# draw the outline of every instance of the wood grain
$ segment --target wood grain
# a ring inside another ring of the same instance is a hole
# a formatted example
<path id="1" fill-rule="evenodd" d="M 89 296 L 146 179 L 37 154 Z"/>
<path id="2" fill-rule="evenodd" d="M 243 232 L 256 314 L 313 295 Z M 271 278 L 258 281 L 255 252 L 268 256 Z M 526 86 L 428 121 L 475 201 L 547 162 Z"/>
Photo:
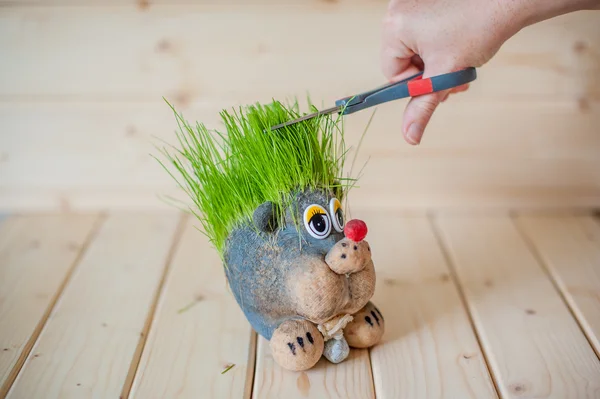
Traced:
<path id="1" fill-rule="evenodd" d="M 405 143 L 399 132 L 401 117 L 392 104 L 379 108 L 365 137 L 353 173 L 355 177 L 368 160 L 359 185 L 350 195 L 355 206 L 402 208 L 545 207 L 592 206 L 600 202 L 600 139 L 596 126 L 600 125 L 600 105 L 594 105 L 591 111 L 582 111 L 573 103 L 541 103 L 475 102 L 457 97 L 456 101 L 439 107 L 420 148 L 414 148 Z M 154 146 L 165 140 L 170 144 L 176 144 L 174 117 L 166 104 L 132 104 L 122 103 L 45 103 L 0 104 L 0 122 L 10 134 L 0 136 L 0 209 L 37 210 L 94 209 L 101 206 L 115 209 L 164 208 L 165 204 L 159 196 L 171 195 L 185 200 L 173 181 L 150 155 L 159 155 Z M 193 103 L 183 113 L 191 123 L 202 120 L 210 127 L 218 127 L 218 111 L 229 106 L 222 103 Z M 346 122 L 348 144 L 356 148 L 371 112 L 349 115 Z M 354 155 L 353 149 L 349 157 L 349 167 Z"/>
<path id="2" fill-rule="evenodd" d="M 0 46 L 4 56 L 0 71 L 0 99 L 80 99 L 157 100 L 164 96 L 185 100 L 248 99 L 265 102 L 274 97 L 303 96 L 308 91 L 314 99 L 329 101 L 383 84 L 379 63 L 381 23 L 387 6 L 383 1 L 366 2 L 342 2 L 333 7 L 323 2 L 312 2 L 300 7 L 260 2 L 234 7 L 227 3 L 177 6 L 162 5 L 143 8 L 102 5 L 70 7 L 6 7 L 0 15 Z M 563 99 L 588 101 L 600 99 L 600 81 L 598 77 L 600 45 L 596 11 L 569 14 L 526 28 L 504 45 L 491 62 L 481 69 L 480 78 L 472 87 L 470 95 L 476 98 L 514 98 Z M 348 28 L 360 26 L 360 35 L 351 34 L 351 41 L 343 36 Z"/>
<path id="3" fill-rule="evenodd" d="M 381 21 L 388 3 L 383 0 L 315 0 L 300 2 L 266 0 L 209 2 L 150 0 L 21 1 L 0 0 L 0 49 L 4 57 L 0 67 L 0 129 L 12 133 L 0 136 L 0 210 L 165 209 L 157 195 L 179 195 L 174 184 L 152 159 L 154 136 L 173 142 L 175 123 L 162 99 L 163 95 L 192 121 L 200 120 L 216 128 L 218 110 L 245 104 L 310 95 L 317 105 L 328 105 L 338 98 L 375 87 L 384 83 L 379 64 Z M 381 105 L 358 160 L 360 165 L 371 158 L 353 202 L 358 206 L 419 208 L 584 207 L 600 203 L 600 136 L 596 135 L 600 119 L 600 28 L 596 11 L 571 13 L 524 29 L 503 46 L 493 60 L 478 71 L 479 77 L 469 90 L 438 108 L 420 147 L 408 146 L 401 137 L 402 112 L 407 101 Z M 348 136 L 356 144 L 370 112 L 347 117 Z M 346 28 L 360 26 L 362 32 L 348 40 L 339 34 Z"/>
<path id="4" fill-rule="evenodd" d="M 36 397 L 55 398 L 118 397 L 121 392 L 143 328 L 146 317 L 164 268 L 166 259 L 179 219 L 176 213 L 152 214 L 111 214 L 102 226 L 56 305 L 8 395 L 9 398 L 32 398 Z"/>
<path id="5" fill-rule="evenodd" d="M 560 289 L 598 355 L 600 358 L 600 239 L 600 226 L 589 216 L 581 216 L 561 217 L 537 215 L 535 216 L 521 216 L 517 219 L 518 225 L 529 240 L 542 261 L 546 266 Z"/>
<path id="6" fill-rule="evenodd" d="M 406 217 L 397 212 L 367 211 L 352 215 L 365 221 L 370 229 L 366 239 L 372 247 L 377 277 L 376 291 L 373 301 L 382 312 L 386 322 L 386 330 L 382 343 L 371 349 L 371 360 L 377 397 L 382 399 L 389 398 L 493 398 L 497 396 L 482 353 L 443 256 L 427 218 L 422 216 Z"/>
<path id="7" fill-rule="evenodd" d="M 597 397 L 600 390 L 600 362 L 578 325 L 542 267 L 536 260 L 510 219 L 502 216 L 461 217 L 440 216 L 436 222 L 463 289 L 468 305 L 502 397 L 510 398 L 525 397 L 580 398 Z"/>
<path id="8" fill-rule="evenodd" d="M 328 398 L 350 399 L 355 398 L 366 399 L 375 397 L 368 350 L 351 350 L 350 354 L 344 362 L 335 365 L 329 362 L 323 357 L 312 369 L 302 372 L 294 372 L 283 369 L 276 364 L 271 354 L 268 341 L 259 336 L 257 345 L 256 368 L 254 380 L 253 398 L 284 398 L 288 399 L 303 398 Z"/>
<path id="9" fill-rule="evenodd" d="M 77 258 L 87 242 L 99 217 L 95 215 L 32 215 L 8 217 L 0 223 L 0 398 L 5 396 L 38 336 L 71 271 L 75 267 Z"/>
<path id="10" fill-rule="evenodd" d="M 254 338 L 250 326 L 227 286 L 224 272 L 217 253 L 204 236 L 197 229 L 200 222 L 191 218 L 187 223 L 173 260 L 132 387 L 130 398 L 234 398 L 249 397 L 254 369 Z M 221 374 L 231 364 L 235 366 L 225 373 Z"/>

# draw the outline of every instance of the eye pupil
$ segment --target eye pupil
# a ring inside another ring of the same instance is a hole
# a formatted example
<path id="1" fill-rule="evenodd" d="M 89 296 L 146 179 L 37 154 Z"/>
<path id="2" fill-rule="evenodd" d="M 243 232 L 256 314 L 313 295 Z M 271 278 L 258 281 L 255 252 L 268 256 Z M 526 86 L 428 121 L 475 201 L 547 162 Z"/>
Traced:
<path id="1" fill-rule="evenodd" d="M 320 214 L 318 214 L 311 217 L 310 223 L 318 233 L 323 233 L 325 232 L 327 228 L 327 224 L 324 218 L 324 215 Z"/>
<path id="2" fill-rule="evenodd" d="M 342 210 L 340 209 L 338 209 L 336 213 L 337 218 L 340 226 L 343 226 L 344 222 Z"/>
<path id="3" fill-rule="evenodd" d="M 325 208 L 317 204 L 312 204 L 305 209 L 304 214 L 304 222 L 307 232 L 313 237 L 317 239 L 323 239 L 327 237 L 331 231 L 332 217 L 331 219 Z M 337 222 L 337 217 L 332 215 L 334 220 Z"/>

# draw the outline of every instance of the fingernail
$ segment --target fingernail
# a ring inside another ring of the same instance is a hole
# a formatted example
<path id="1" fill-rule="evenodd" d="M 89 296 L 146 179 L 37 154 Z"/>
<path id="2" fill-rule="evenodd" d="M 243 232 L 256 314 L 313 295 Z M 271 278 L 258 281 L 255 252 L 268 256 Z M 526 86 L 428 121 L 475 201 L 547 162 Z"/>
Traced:
<path id="1" fill-rule="evenodd" d="M 415 145 L 420 143 L 420 141 L 422 134 L 422 130 L 419 124 L 415 123 L 412 123 L 407 130 L 406 137 L 407 139 L 410 143 Z"/>

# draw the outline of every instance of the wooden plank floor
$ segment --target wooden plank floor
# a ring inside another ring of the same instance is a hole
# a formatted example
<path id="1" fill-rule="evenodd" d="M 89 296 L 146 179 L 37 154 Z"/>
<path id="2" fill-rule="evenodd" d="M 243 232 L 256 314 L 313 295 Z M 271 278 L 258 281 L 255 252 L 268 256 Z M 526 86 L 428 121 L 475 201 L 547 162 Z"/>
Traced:
<path id="1" fill-rule="evenodd" d="M 253 332 L 228 290 L 217 255 L 197 229 L 199 222 L 179 213 L 139 213 L 20 215 L 0 218 L 0 398 L 301 398 L 600 398 L 600 220 L 591 213 L 492 215 L 405 215 L 401 213 L 371 211 L 352 214 L 367 221 L 378 281 L 374 301 L 384 314 L 387 329 L 382 343 L 370 350 L 353 350 L 347 361 L 335 366 L 322 359 L 313 370 L 294 373 L 278 368 L 270 353 L 268 343 Z"/>

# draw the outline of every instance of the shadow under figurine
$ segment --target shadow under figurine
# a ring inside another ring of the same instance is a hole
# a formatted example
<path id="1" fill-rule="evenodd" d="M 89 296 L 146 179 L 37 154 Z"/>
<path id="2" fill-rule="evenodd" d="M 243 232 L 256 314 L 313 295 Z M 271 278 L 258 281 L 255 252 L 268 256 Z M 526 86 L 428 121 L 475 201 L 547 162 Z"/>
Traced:
<path id="1" fill-rule="evenodd" d="M 384 317 L 370 300 L 374 292 L 376 279 L 370 244 L 366 241 L 367 225 L 360 219 L 346 221 L 341 201 L 347 196 L 349 183 L 357 179 L 341 176 L 347 151 L 344 146 L 342 128 L 329 116 L 322 116 L 273 131 L 269 127 L 300 116 L 296 109 L 276 102 L 268 106 L 256 105 L 232 116 L 224 110 L 221 115 L 228 134 L 212 133 L 200 123 L 194 129 L 178 115 L 180 148 L 175 156 L 163 151 L 183 178 L 182 186 L 193 200 L 196 208 L 193 212 L 202 222 L 207 236 L 217 249 L 225 266 L 225 274 L 234 297 L 254 330 L 270 342 L 273 358 L 283 368 L 294 371 L 311 369 L 323 356 L 335 364 L 346 359 L 351 348 L 369 348 L 380 341 L 384 332 Z M 341 133 L 341 141 L 337 141 L 336 131 Z"/>

